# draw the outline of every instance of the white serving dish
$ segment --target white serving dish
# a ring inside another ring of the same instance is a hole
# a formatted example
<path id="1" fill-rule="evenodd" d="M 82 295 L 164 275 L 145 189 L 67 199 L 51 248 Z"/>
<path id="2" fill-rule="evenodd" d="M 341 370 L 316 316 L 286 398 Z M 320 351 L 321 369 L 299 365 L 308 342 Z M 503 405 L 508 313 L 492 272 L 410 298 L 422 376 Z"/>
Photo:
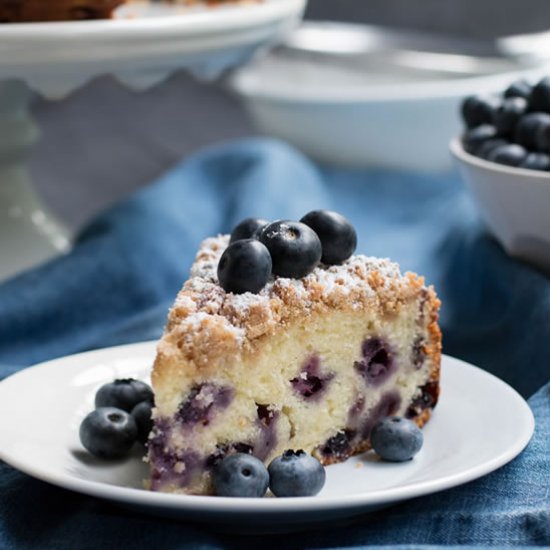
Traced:
<path id="1" fill-rule="evenodd" d="M 532 263 L 550 273 L 550 173 L 506 166 L 481 159 L 466 152 L 458 137 L 451 142 L 450 148 L 453 155 L 458 162 L 463 177 L 480 207 L 482 215 L 490 230 L 509 254 Z"/>
<path id="2" fill-rule="evenodd" d="M 290 55 L 294 44 L 306 33 L 352 35 L 348 44 L 352 50 L 358 33 L 364 32 L 367 39 L 374 32 L 368 27 L 358 31 L 358 25 L 306 22 L 287 39 L 288 50 L 270 54 L 237 71 L 229 82 L 230 87 L 242 97 L 258 128 L 264 133 L 288 141 L 316 160 L 324 163 L 348 167 L 378 167 L 435 172 L 449 169 L 452 162 L 447 150 L 450 139 L 460 131 L 459 104 L 465 96 L 476 93 L 497 93 L 518 77 L 534 79 L 550 71 L 540 65 L 527 67 L 511 59 L 487 58 L 494 61 L 494 66 L 480 58 L 450 54 L 423 54 L 416 57 L 413 51 L 397 53 L 390 59 L 386 51 L 370 53 L 362 60 L 353 52 L 348 55 L 342 38 L 342 57 L 335 55 L 324 57 L 314 52 L 303 55 Z"/>
<path id="3" fill-rule="evenodd" d="M 154 3 L 146 0 L 136 1 L 116 9 L 113 18 L 98 20 L 0 24 L 0 79 L 22 79 L 33 89 L 51 99 L 61 98 L 99 74 L 110 74 L 128 86 L 138 89 L 146 88 L 165 79 L 177 69 L 186 69 L 204 77 L 217 77 L 224 70 L 248 60 L 259 47 L 276 43 L 291 29 L 298 24 L 307 0 L 266 0 L 259 4 L 231 3 L 213 8 L 181 6 L 168 3 Z"/>
<path id="4" fill-rule="evenodd" d="M 133 2 L 116 9 L 113 19 L 103 20 L 0 24 L 0 129 L 0 210 L 0 282 L 70 249 L 70 236 L 48 211 L 34 190 L 24 165 L 27 155 L 37 136 L 37 129 L 30 114 L 30 103 L 35 91 L 49 99 L 61 99 L 97 76 L 108 74 L 135 90 L 145 89 L 162 81 L 175 71 L 186 70 L 204 78 L 214 78 L 229 68 L 248 61 L 256 50 L 279 42 L 289 30 L 298 24 L 307 0 L 265 0 L 260 3 L 230 3 L 213 8 L 205 6 L 179 6 L 169 3 Z"/>

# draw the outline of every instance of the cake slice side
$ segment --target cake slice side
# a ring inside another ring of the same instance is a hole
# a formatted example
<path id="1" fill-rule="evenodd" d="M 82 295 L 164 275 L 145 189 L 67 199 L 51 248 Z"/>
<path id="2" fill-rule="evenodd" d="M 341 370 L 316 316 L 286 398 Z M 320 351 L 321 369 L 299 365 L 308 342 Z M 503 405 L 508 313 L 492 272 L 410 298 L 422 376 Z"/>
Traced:
<path id="1" fill-rule="evenodd" d="M 425 288 L 422 279 L 412 274 L 401 275 L 395 263 L 356 255 L 340 266 L 319 267 L 302 280 L 274 279 L 258 294 L 236 295 L 224 292 L 215 279 L 217 262 L 228 242 L 227 237 L 220 237 L 203 242 L 192 270 L 192 277 L 184 286 L 171 311 L 164 336 L 159 344 L 153 374 L 156 408 L 154 413 L 155 425 L 149 444 L 152 490 L 200 494 L 211 492 L 210 471 L 229 452 L 250 452 L 267 462 L 288 448 L 305 449 L 326 465 L 343 460 L 368 448 L 370 431 L 378 419 L 391 414 L 412 418 L 421 426 L 427 421 L 438 398 L 441 337 L 437 323 L 439 303 L 432 288 Z"/>

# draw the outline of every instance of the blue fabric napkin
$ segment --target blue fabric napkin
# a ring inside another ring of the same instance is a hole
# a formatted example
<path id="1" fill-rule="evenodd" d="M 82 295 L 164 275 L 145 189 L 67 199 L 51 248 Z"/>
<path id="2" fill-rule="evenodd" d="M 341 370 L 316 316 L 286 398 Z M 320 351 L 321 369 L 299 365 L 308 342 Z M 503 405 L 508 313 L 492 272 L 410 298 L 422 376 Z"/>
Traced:
<path id="1" fill-rule="evenodd" d="M 199 242 L 207 236 L 228 230 L 246 216 L 298 219 L 309 210 L 326 206 L 344 213 L 354 223 L 359 235 L 358 252 L 397 259 L 403 268 L 421 273 L 435 285 L 443 303 L 441 321 L 444 337 L 444 351 L 482 367 L 507 381 L 526 397 L 539 390 L 530 402 L 537 419 L 536 435 L 526 451 L 512 463 L 489 476 L 459 488 L 413 501 L 366 517 L 348 527 L 260 539 L 263 548 L 351 548 L 373 545 L 416 547 L 420 545 L 550 545 L 550 450 L 550 281 L 547 275 L 508 257 L 485 230 L 469 195 L 455 173 L 440 176 L 379 171 L 347 171 L 317 167 L 284 144 L 267 140 L 249 140 L 209 150 L 177 166 L 162 179 L 100 216 L 79 236 L 72 253 L 0 285 L 0 377 L 32 363 L 90 348 L 159 337 L 168 307 L 186 276 Z M 116 548 L 130 545 L 136 548 L 240 548 L 259 539 L 212 534 L 213 527 L 192 526 L 129 513 L 101 501 L 71 493 L 29 478 L 2 464 L 0 468 L 0 548 Z"/>

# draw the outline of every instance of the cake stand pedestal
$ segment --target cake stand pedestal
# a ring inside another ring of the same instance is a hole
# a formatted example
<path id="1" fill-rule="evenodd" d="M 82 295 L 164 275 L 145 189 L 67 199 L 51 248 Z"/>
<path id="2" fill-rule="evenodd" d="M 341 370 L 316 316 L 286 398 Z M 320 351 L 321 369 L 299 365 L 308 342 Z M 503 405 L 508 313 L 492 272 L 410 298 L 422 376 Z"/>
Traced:
<path id="1" fill-rule="evenodd" d="M 54 99 L 62 98 L 94 77 L 108 73 L 132 89 L 145 89 L 164 80 L 175 70 L 186 69 L 201 77 L 214 79 L 227 69 L 244 63 L 260 48 L 279 42 L 300 21 L 307 0 L 264 0 L 257 4 L 242 3 L 212 8 L 192 9 L 146 2 L 129 4 L 118 9 L 113 20 L 48 23 L 6 24 L 0 26 L 0 282 L 30 267 L 70 250 L 70 234 L 42 203 L 32 184 L 25 166 L 26 156 L 39 134 L 30 114 L 30 104 L 35 93 Z"/>
<path id="2" fill-rule="evenodd" d="M 0 281 L 55 255 L 69 250 L 69 239 L 66 231 L 47 210 L 34 190 L 25 166 L 25 159 L 38 134 L 37 128 L 30 117 L 29 106 L 34 94 L 28 86 L 21 81 L 11 80 L 0 81 L 0 155 Z"/>

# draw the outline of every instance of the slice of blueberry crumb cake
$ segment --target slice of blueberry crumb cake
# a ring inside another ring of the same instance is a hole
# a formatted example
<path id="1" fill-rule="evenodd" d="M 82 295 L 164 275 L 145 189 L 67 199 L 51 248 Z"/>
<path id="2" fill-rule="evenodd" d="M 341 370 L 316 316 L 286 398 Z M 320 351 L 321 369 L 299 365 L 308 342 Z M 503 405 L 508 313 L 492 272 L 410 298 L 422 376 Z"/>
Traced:
<path id="1" fill-rule="evenodd" d="M 345 218 L 333 212 L 315 211 L 302 218 L 302 222 L 280 221 L 268 224 L 246 220 L 229 236 L 206 239 L 200 247 L 189 278 L 178 295 L 171 310 L 165 332 L 158 346 L 152 377 L 155 395 L 154 426 L 148 442 L 148 460 L 151 468 L 150 489 L 158 491 L 195 494 L 212 494 L 211 471 L 229 453 L 250 453 L 267 463 L 287 449 L 304 449 L 325 465 L 339 462 L 370 448 L 369 434 L 376 423 L 390 414 L 412 419 L 422 428 L 438 400 L 441 347 L 441 334 L 437 323 L 439 302 L 432 287 L 426 287 L 421 277 L 411 273 L 401 274 L 398 265 L 387 260 L 354 254 L 356 234 Z"/>

